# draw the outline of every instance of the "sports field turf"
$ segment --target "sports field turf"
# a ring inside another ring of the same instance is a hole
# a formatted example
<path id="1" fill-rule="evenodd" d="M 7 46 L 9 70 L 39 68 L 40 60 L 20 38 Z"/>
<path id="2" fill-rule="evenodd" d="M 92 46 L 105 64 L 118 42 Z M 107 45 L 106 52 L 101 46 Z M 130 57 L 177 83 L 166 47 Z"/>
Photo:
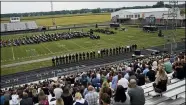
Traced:
<path id="1" fill-rule="evenodd" d="M 88 38 L 75 39 L 67 40 L 63 40 L 51 42 L 41 43 L 43 44 L 27 45 L 15 47 L 11 47 L 1 48 L 1 65 L 9 64 L 23 61 L 27 61 L 37 59 L 55 56 L 57 55 L 61 55 L 78 52 L 95 50 L 96 51 L 102 48 L 110 48 L 118 46 L 124 46 L 132 44 L 136 44 L 140 47 L 147 47 L 160 45 L 164 44 L 165 40 L 162 38 L 157 36 L 157 33 L 146 33 L 142 31 L 142 30 L 138 28 L 134 28 L 126 26 L 129 29 L 126 32 L 117 30 L 117 34 L 113 35 L 108 35 L 97 33 L 96 34 L 101 36 L 101 40 L 92 40 Z M 27 64 L 14 67 L 4 68 L 1 69 L 1 75 L 11 74 L 14 73 L 22 71 L 32 70 L 33 69 L 42 67 L 51 66 L 51 60 L 46 60 L 48 61 L 44 61 L 37 63 Z M 185 30 L 183 29 L 177 29 L 177 36 L 176 38 L 178 42 L 180 39 L 186 37 L 184 36 Z M 14 38 L 23 36 L 24 34 L 20 35 L 2 36 L 1 38 L 3 39 Z M 89 28 L 88 28 L 87 28 L 83 30 L 88 32 Z M 80 29 L 75 29 L 71 31 L 78 30 L 82 30 Z M 63 31 L 68 31 L 66 30 L 60 30 Z M 31 34 L 26 34 L 29 35 L 33 35 Z M 169 34 L 168 32 L 165 34 Z M 33 34 L 37 34 L 39 33 L 35 33 Z M 61 31 L 56 31 L 59 32 Z"/>
<path id="2" fill-rule="evenodd" d="M 67 25 L 82 24 L 93 23 L 97 23 L 106 22 L 110 21 L 111 17 L 110 19 L 110 14 L 106 13 L 107 14 L 91 14 L 75 15 L 57 15 L 53 16 L 56 18 L 54 18 L 56 23 L 56 25 L 63 25 L 61 26 Z M 39 17 L 40 16 L 36 17 L 27 17 L 21 18 L 21 21 L 34 21 L 36 22 L 38 26 L 52 26 L 52 20 L 51 16 L 43 16 Z M 4 23 L 9 21 L 9 19 L 7 18 L 2 18 L 1 21 L 2 22 Z"/>

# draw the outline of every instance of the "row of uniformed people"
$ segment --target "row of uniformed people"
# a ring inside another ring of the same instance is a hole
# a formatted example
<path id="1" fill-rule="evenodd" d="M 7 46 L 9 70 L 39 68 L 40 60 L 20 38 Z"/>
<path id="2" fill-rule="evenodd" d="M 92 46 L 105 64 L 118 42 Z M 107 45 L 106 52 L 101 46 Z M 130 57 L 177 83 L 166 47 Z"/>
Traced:
<path id="1" fill-rule="evenodd" d="M 95 51 L 91 51 L 91 52 L 84 53 L 86 52 L 80 53 L 72 54 L 61 56 L 58 57 L 58 56 L 52 58 L 52 62 L 53 66 L 64 64 L 76 62 L 83 60 L 95 58 L 96 56 L 96 55 Z"/>

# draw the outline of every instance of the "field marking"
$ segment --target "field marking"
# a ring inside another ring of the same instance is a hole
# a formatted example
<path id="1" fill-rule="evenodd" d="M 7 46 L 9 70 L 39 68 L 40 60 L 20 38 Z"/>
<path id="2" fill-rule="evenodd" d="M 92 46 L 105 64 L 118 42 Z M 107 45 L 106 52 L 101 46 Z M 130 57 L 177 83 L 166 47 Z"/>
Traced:
<path id="1" fill-rule="evenodd" d="M 51 53 L 53 53 L 50 49 L 46 47 L 42 44 L 41 45 Z"/>
<path id="2" fill-rule="evenodd" d="M 68 41 L 78 46 L 79 47 L 83 48 L 84 49 L 89 49 L 87 48 L 86 48 L 82 46 L 81 46 L 76 43 L 72 41 Z"/>
<path id="3" fill-rule="evenodd" d="M 13 60 L 15 60 L 14 51 L 12 46 L 12 50 Z"/>
<path id="4" fill-rule="evenodd" d="M 69 49 L 65 47 L 66 45 L 58 43 L 60 42 L 55 42 L 56 45 L 57 43 L 57 46 L 61 48 L 61 47 L 67 50 L 67 51 L 71 51 Z M 63 52 L 62 50 L 61 52 Z M 55 54 L 55 53 L 54 52 L 54 54 Z"/>

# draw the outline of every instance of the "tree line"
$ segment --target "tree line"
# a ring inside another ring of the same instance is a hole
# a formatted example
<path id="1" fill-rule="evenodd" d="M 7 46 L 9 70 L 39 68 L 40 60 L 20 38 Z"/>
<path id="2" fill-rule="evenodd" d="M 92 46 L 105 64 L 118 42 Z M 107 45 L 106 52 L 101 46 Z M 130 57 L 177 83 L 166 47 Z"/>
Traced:
<path id="1" fill-rule="evenodd" d="M 56 15 L 60 15 L 73 14 L 77 14 L 92 13 L 108 13 L 116 11 L 123 9 L 136 9 L 151 8 L 158 8 L 163 7 L 170 8 L 170 5 L 168 4 L 164 4 L 164 2 L 162 1 L 160 1 L 155 4 L 156 5 L 151 6 L 145 5 L 147 6 L 137 6 L 129 7 L 113 8 L 104 8 L 88 9 L 72 10 L 65 10 L 49 12 L 38 12 L 22 13 L 13 13 L 5 14 L 1 14 L 1 18 L 14 17 L 23 17 L 38 16 Z M 185 4 L 179 4 L 179 8 L 185 8 Z M 184 9 L 180 12 L 183 13 L 185 14 L 185 9 Z"/>

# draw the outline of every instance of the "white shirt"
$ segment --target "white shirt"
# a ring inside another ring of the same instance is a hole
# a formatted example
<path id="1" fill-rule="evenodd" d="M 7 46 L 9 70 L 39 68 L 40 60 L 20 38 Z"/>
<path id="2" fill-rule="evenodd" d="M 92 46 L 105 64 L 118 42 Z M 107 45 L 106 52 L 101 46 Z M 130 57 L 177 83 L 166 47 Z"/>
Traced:
<path id="1" fill-rule="evenodd" d="M 124 86 L 122 87 L 124 88 L 128 88 L 128 83 L 129 83 L 127 79 L 126 78 L 122 78 L 118 81 L 118 85 Z"/>
<path id="2" fill-rule="evenodd" d="M 63 92 L 61 88 L 55 88 L 54 90 L 55 98 L 57 99 L 61 97 L 62 93 Z"/>
<path id="3" fill-rule="evenodd" d="M 13 94 L 15 95 L 12 95 L 12 101 L 11 99 L 12 105 L 16 105 L 19 104 L 19 99 L 18 101 L 19 96 L 17 94 Z"/>

